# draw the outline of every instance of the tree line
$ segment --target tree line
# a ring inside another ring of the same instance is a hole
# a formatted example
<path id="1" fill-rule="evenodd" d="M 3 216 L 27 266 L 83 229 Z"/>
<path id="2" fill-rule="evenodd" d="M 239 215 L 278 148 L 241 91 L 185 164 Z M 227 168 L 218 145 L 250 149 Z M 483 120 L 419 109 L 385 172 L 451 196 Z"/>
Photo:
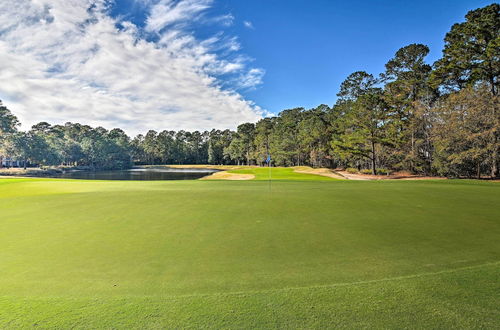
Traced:
<path id="1" fill-rule="evenodd" d="M 417 174 L 462 177 L 498 176 L 500 119 L 498 93 L 500 69 L 500 4 L 494 4 L 468 12 L 463 23 L 454 24 L 446 35 L 442 57 L 431 65 L 425 61 L 430 49 L 424 44 L 411 44 L 401 48 L 385 65 L 385 71 L 377 75 L 359 71 L 350 74 L 340 86 L 337 102 L 333 106 L 321 105 L 313 109 L 297 108 L 284 110 L 276 116 L 262 119 L 256 123 L 242 123 L 236 130 L 186 131 L 151 131 L 130 139 L 122 129 L 107 130 L 101 127 L 94 128 L 76 123 L 53 125 L 43 122 L 35 125 L 27 132 L 17 131 L 18 122 L 14 115 L 0 103 L 0 158 L 9 155 L 35 164 L 46 165 L 88 166 L 94 169 L 128 168 L 134 164 L 243 164 L 264 165 L 267 156 L 271 155 L 273 166 L 307 165 L 317 167 L 368 169 L 374 174 L 390 171 L 406 171 Z"/>

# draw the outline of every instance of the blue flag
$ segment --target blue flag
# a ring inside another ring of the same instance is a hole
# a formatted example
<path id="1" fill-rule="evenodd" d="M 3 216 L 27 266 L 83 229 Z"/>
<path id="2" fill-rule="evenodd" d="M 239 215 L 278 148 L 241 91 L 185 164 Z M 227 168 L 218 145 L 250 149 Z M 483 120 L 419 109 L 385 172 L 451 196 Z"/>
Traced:
<path id="1" fill-rule="evenodd" d="M 271 156 L 269 154 L 266 159 L 266 163 L 268 163 L 269 164 L 271 160 Z"/>

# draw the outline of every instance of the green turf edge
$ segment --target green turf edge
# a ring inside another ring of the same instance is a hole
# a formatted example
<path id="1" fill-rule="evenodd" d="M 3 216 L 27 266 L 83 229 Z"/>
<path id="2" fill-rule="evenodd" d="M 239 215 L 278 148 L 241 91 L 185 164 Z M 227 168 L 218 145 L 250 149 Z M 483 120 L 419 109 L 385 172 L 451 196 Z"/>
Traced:
<path id="1" fill-rule="evenodd" d="M 452 328 L 456 329 L 497 328 L 500 315 L 498 300 L 500 269 L 497 263 L 456 271 L 424 276 L 342 286 L 323 287 L 225 295 L 211 295 L 157 298 L 117 298 L 113 299 L 83 298 L 30 298 L 0 297 L 0 327 L 7 329 L 35 327 L 50 328 L 119 328 L 148 329 L 171 328 L 396 328 Z"/>

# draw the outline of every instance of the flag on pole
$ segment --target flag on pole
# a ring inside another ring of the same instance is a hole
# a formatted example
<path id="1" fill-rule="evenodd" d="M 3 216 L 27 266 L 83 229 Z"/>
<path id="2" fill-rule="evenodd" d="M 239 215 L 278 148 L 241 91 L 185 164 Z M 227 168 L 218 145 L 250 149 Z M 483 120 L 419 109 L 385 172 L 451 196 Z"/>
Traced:
<path id="1" fill-rule="evenodd" d="M 269 171 L 269 175 L 268 179 L 269 185 L 269 191 L 271 191 L 271 166 L 270 161 L 271 163 L 271 158 L 270 154 L 268 154 L 266 160 L 265 160 L 268 165 Z"/>

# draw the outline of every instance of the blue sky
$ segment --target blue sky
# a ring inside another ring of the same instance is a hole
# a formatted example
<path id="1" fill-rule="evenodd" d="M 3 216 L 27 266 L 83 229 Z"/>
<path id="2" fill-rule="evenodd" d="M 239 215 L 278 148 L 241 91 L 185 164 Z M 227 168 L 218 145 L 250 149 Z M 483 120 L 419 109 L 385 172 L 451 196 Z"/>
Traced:
<path id="1" fill-rule="evenodd" d="M 244 93 L 268 111 L 277 112 L 283 109 L 300 106 L 313 107 L 322 103 L 333 105 L 340 84 L 348 74 L 358 70 L 363 70 L 376 75 L 384 70 L 384 65 L 400 47 L 413 43 L 422 43 L 428 45 L 431 51 L 428 58 L 431 63 L 440 57 L 443 46 L 443 38 L 454 23 L 462 22 L 466 13 L 470 10 L 488 5 L 492 1 L 456 0 L 400 1 L 378 0 L 369 1 L 303 0 L 262 0 L 244 1 L 224 0 L 220 1 L 220 7 L 231 12 L 239 19 L 251 21 L 256 29 L 247 30 L 240 24 L 234 24 L 235 33 L 239 35 L 245 52 L 256 59 L 256 65 L 266 70 L 263 85 L 256 90 Z"/>
<path id="2" fill-rule="evenodd" d="M 384 70 L 384 65 L 399 48 L 411 43 L 424 43 L 430 47 L 429 63 L 440 57 L 445 34 L 454 23 L 461 22 L 469 10 L 488 5 L 491 1 L 471 0 L 395 1 L 382 0 L 350 1 L 320 0 L 18 0 L 14 2 L 0 1 L 0 63 L 7 63 L 0 71 L 0 79 L 10 84 L 0 84 L 0 99 L 19 117 L 25 129 L 40 121 L 58 124 L 71 121 L 109 128 L 122 127 L 132 136 L 150 129 L 199 130 L 234 128 L 242 122 L 252 122 L 285 109 L 302 106 L 308 108 L 324 103 L 332 105 L 341 82 L 353 71 L 363 70 L 376 75 Z"/>

